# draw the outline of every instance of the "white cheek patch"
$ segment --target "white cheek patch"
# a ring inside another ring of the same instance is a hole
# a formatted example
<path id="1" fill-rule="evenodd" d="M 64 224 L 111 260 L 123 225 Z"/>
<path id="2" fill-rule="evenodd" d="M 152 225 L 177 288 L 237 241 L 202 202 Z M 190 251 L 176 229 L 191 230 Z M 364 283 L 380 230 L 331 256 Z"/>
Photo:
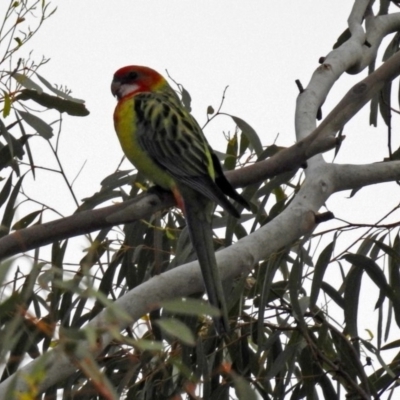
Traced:
<path id="1" fill-rule="evenodd" d="M 137 91 L 139 89 L 139 85 L 135 84 L 122 84 L 118 91 L 118 97 L 121 98 L 122 98 Z"/>

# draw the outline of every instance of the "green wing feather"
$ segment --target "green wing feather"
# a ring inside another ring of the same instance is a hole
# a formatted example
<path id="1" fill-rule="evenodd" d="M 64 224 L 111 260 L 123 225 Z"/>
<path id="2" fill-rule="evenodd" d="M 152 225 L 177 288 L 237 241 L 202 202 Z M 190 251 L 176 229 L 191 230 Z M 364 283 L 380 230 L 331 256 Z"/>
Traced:
<path id="1" fill-rule="evenodd" d="M 134 98 L 134 105 L 136 117 L 137 139 L 140 146 L 157 165 L 167 171 L 174 179 L 185 206 L 185 215 L 192 243 L 197 253 L 207 293 L 210 303 L 222 310 L 222 318 L 215 319 L 216 328 L 219 333 L 228 332 L 229 328 L 226 305 L 221 281 L 215 257 L 211 221 L 212 201 L 217 203 L 233 216 L 239 217 L 239 213 L 225 195 L 226 194 L 236 200 L 243 206 L 248 208 L 248 203 L 235 190 L 226 179 L 218 159 L 206 140 L 201 129 L 193 117 L 183 108 L 175 97 L 164 93 L 151 93 L 139 93 Z"/>
<path id="2" fill-rule="evenodd" d="M 218 159 L 206 140 L 202 131 L 195 119 L 171 96 L 160 93 L 142 93 L 135 96 L 134 105 L 136 114 L 137 132 L 138 141 L 143 149 L 157 164 L 168 171 L 177 182 L 183 183 L 207 197 L 221 206 L 229 213 L 238 219 L 239 213 L 226 197 L 225 194 L 237 201 L 244 207 L 250 209 L 247 201 L 235 191 L 224 176 Z"/>

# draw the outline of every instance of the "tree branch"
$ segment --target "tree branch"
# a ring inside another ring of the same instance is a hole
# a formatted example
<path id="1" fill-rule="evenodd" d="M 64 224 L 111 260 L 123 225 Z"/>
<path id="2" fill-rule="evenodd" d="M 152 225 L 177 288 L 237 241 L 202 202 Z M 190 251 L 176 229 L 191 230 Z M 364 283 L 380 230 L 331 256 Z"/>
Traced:
<path id="1" fill-rule="evenodd" d="M 336 164 L 332 165 L 335 171 L 334 174 L 336 178 L 334 184 L 335 188 L 335 192 L 352 189 L 362 188 L 362 187 L 375 184 L 400 180 L 400 161 L 392 161 L 388 162 L 362 165 L 354 165 L 346 164 L 340 165 Z"/>
<path id="2" fill-rule="evenodd" d="M 160 210 L 171 207 L 175 204 L 172 195 L 165 192 L 159 195 L 145 193 L 133 199 L 123 203 L 94 210 L 79 212 L 68 217 L 19 230 L 0 239 L 0 260 L 4 258 L 42 246 L 52 243 L 56 240 L 62 240 L 88 233 L 119 224 L 123 224 L 147 217 Z M 281 151 L 270 158 L 238 170 L 226 172 L 226 176 L 234 187 L 243 187 L 298 168 L 305 163 L 307 159 L 315 154 L 307 150 L 314 138 L 307 138 Z M 338 143 L 334 137 L 319 141 L 319 146 L 314 146 L 314 151 L 318 152 L 332 149 Z"/>

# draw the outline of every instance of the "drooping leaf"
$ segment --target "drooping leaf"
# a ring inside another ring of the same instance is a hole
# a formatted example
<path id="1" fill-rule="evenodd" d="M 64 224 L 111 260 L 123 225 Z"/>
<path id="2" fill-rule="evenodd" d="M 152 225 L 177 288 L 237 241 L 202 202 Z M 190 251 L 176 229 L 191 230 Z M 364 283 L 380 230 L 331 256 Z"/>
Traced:
<path id="1" fill-rule="evenodd" d="M 240 136 L 240 144 L 238 157 L 241 157 L 249 147 L 250 143 L 250 142 L 247 136 L 242 132 Z"/>
<path id="2" fill-rule="evenodd" d="M 332 241 L 321 253 L 319 257 L 315 267 L 313 280 L 311 289 L 310 300 L 310 308 L 311 310 L 315 307 L 321 287 L 323 279 L 327 266 L 328 267 L 334 249 L 335 241 Z"/>
<path id="3" fill-rule="evenodd" d="M 333 301 L 343 309 L 344 309 L 345 305 L 345 302 L 343 298 L 340 294 L 339 292 L 326 282 L 322 282 L 321 287 L 321 288 L 328 296 L 332 298 Z"/>
<path id="4" fill-rule="evenodd" d="M 195 338 L 191 330 L 183 323 L 177 319 L 173 318 L 169 318 L 167 319 L 160 319 L 156 321 L 157 325 L 167 334 L 177 339 L 183 343 L 189 346 L 195 346 L 196 342 Z"/>
<path id="5" fill-rule="evenodd" d="M 14 156 L 14 144 L 15 140 L 11 134 L 9 132 L 5 126 L 2 120 L 0 118 L 0 133 L 5 139 L 8 145 L 9 152 L 10 156 L 9 158 L 12 159 Z"/>
<path id="6" fill-rule="evenodd" d="M 57 95 L 57 96 L 69 101 L 76 103 L 83 104 L 85 103 L 85 101 L 80 99 L 75 98 L 51 85 L 47 80 L 36 72 L 36 75 L 41 82 L 51 91 Z"/>
<path id="7" fill-rule="evenodd" d="M 274 361 L 274 362 L 271 367 L 268 371 L 266 375 L 265 379 L 270 379 L 274 378 L 277 374 L 285 368 L 286 368 L 286 364 L 289 359 L 292 358 L 299 348 L 295 345 L 291 345 L 287 345 L 285 349 L 279 355 Z"/>
<path id="8" fill-rule="evenodd" d="M 386 278 L 381 268 L 370 258 L 360 254 L 347 254 L 343 257 L 349 262 L 363 270 L 365 270 L 371 279 L 378 287 L 389 299 L 393 299 L 393 291 L 391 287 L 387 283 Z"/>
<path id="9" fill-rule="evenodd" d="M 257 400 L 258 398 L 255 391 L 252 389 L 248 381 L 239 375 L 232 373 L 231 372 L 231 377 L 232 377 L 237 397 L 238 400 Z"/>
<path id="10" fill-rule="evenodd" d="M 107 201 L 121 196 L 121 192 L 118 190 L 109 190 L 105 191 L 97 192 L 95 194 L 88 198 L 81 199 L 83 203 L 79 206 L 78 211 L 84 211 L 95 208 L 97 206 Z"/>
<path id="11" fill-rule="evenodd" d="M 31 79 L 27 76 L 26 75 L 15 72 L 9 72 L 10 75 L 20 84 L 26 88 L 29 89 L 37 91 L 38 93 L 42 93 L 43 89 Z"/>
<path id="12" fill-rule="evenodd" d="M 349 273 L 347 274 L 345 282 L 344 299 L 344 312 L 346 328 L 346 332 L 353 337 L 358 337 L 358 319 L 359 301 L 359 297 L 361 285 L 361 281 L 363 273 L 363 269 L 356 266 L 352 266 Z"/>
<path id="13" fill-rule="evenodd" d="M 106 177 L 100 182 L 100 184 L 103 188 L 112 189 L 125 185 L 134 181 L 136 177 L 136 174 L 132 175 L 128 175 L 134 170 L 132 169 L 128 169 L 130 170 L 121 171 L 117 171 Z"/>
<path id="14" fill-rule="evenodd" d="M 33 160 L 33 156 L 31 150 L 28 139 L 34 135 L 27 135 L 25 131 L 24 125 L 22 123 L 20 119 L 17 120 L 19 128 L 23 136 L 19 139 L 22 145 L 26 144 L 25 145 L 28 157 L 30 167 L 31 167 L 32 174 L 35 180 L 35 165 Z"/>
<path id="15" fill-rule="evenodd" d="M 396 339 L 398 340 L 395 340 L 381 347 L 381 350 L 387 350 L 395 348 L 400 347 L 400 339 Z"/>
<path id="16" fill-rule="evenodd" d="M 184 106 L 188 112 L 191 112 L 191 97 L 189 93 L 183 86 L 184 85 L 179 85 L 179 88 L 181 92 L 181 96 L 182 102 Z"/>
<path id="17" fill-rule="evenodd" d="M 4 100 L 3 113 L 3 117 L 6 118 L 10 114 L 11 106 L 11 100 L 9 95 L 7 92 L 3 91 L 4 95 Z"/>
<path id="18" fill-rule="evenodd" d="M 349 28 L 346 28 L 338 38 L 334 45 L 333 44 L 333 49 L 337 49 L 339 47 L 349 39 L 350 39 L 351 35 Z"/>
<path id="19" fill-rule="evenodd" d="M 17 182 L 12 191 L 10 196 L 9 197 L 7 205 L 4 212 L 3 218 L 1 222 L 0 233 L 0 237 L 2 237 L 9 233 L 12 220 L 14 216 L 15 212 L 15 202 L 19 193 L 22 182 L 25 175 L 23 175 Z"/>
<path id="20" fill-rule="evenodd" d="M 380 92 L 379 101 L 378 99 L 379 110 L 382 117 L 387 127 L 391 126 L 391 118 L 392 114 L 391 109 L 391 95 L 392 83 L 390 82 L 386 82 Z"/>
<path id="21" fill-rule="evenodd" d="M 10 165 L 12 161 L 15 156 L 21 159 L 25 153 L 23 149 L 23 145 L 27 144 L 29 139 L 33 135 L 28 135 L 20 137 L 19 139 L 15 139 L 11 134 L 9 137 L 11 145 L 6 145 L 0 149 L 0 170 Z M 11 148 L 14 152 L 12 154 Z"/>
<path id="22" fill-rule="evenodd" d="M 160 351 L 163 349 L 163 345 L 161 342 L 148 340 L 142 339 L 138 340 L 136 340 L 133 345 L 143 351 Z"/>
<path id="23" fill-rule="evenodd" d="M 236 134 L 229 139 L 227 146 L 226 157 L 224 163 L 224 169 L 227 170 L 231 170 L 235 169 L 238 147 L 238 139 Z"/>
<path id="24" fill-rule="evenodd" d="M 18 113 L 28 125 L 35 129 L 38 134 L 48 140 L 53 136 L 53 128 L 40 118 L 35 115 L 32 114 L 24 111 L 19 110 Z"/>
<path id="25" fill-rule="evenodd" d="M 12 177 L 13 173 L 11 173 L 9 177 L 5 183 L 0 193 L 0 209 L 7 199 L 11 191 L 12 185 Z M 0 149 L 0 153 L 1 155 L 1 151 Z"/>
<path id="26" fill-rule="evenodd" d="M 197 315 L 195 316 L 207 315 L 213 317 L 217 317 L 221 314 L 219 309 L 202 300 L 191 298 L 186 298 L 182 299 L 178 299 L 161 302 L 160 306 L 164 309 L 172 313 L 175 313 L 187 315 Z"/>
<path id="27" fill-rule="evenodd" d="M 14 230 L 24 229 L 25 228 L 29 226 L 36 218 L 39 215 L 43 212 L 43 210 L 39 210 L 31 213 L 27 215 L 14 224 L 11 229 Z"/>
<path id="28" fill-rule="evenodd" d="M 23 100 L 21 101 L 31 100 L 48 109 L 55 109 L 61 113 L 65 112 L 72 116 L 86 116 L 90 114 L 86 107 L 83 103 L 65 99 L 47 94 L 48 93 L 39 93 L 33 90 L 25 89 L 16 96 L 15 100 Z"/>
<path id="29" fill-rule="evenodd" d="M 246 135 L 248 140 L 249 140 L 250 146 L 255 152 L 257 156 L 260 156 L 263 150 L 262 144 L 260 139 L 258 135 L 254 129 L 246 122 L 242 119 L 238 117 L 231 115 L 232 118 L 242 132 L 242 133 Z"/>

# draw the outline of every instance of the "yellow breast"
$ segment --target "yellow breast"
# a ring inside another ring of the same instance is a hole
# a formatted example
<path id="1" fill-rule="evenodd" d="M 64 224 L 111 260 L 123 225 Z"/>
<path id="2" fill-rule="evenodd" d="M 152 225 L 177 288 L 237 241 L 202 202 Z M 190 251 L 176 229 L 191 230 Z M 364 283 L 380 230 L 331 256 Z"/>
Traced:
<path id="1" fill-rule="evenodd" d="M 172 177 L 157 165 L 141 147 L 138 141 L 137 134 L 136 116 L 134 110 L 134 99 L 132 98 L 119 102 L 114 113 L 114 126 L 122 148 L 129 161 L 142 173 L 150 180 L 156 184 L 166 189 L 173 189 L 175 183 Z"/>

